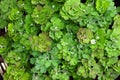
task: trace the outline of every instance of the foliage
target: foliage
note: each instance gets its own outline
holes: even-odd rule
[[[30,69],[26,67],[29,67],[27,61],[28,60],[27,57],[29,56],[25,55],[24,55],[15,51],[10,51],[6,57],[6,60],[9,66],[7,69],[7,73],[4,75],[5,79],[5,80],[9,80],[7,79],[12,80],[17,80],[15,79],[21,80],[19,79],[24,80],[29,80],[30,79],[30,75],[28,70]],[[27,68],[24,68],[25,67]]]
[[[81,26],[85,26],[89,28],[93,28],[91,29],[96,30],[97,28],[98,27],[105,27],[109,26],[112,20],[112,16],[113,18],[116,13],[115,7],[114,6],[114,2],[113,4],[112,0],[103,0],[105,1],[98,0],[96,1],[96,5],[94,5],[94,2],[91,2],[81,3],[80,0],[67,0],[62,8],[60,12],[61,16],[66,20],[70,20],[69,19],[75,22],[80,24]],[[98,13],[98,10],[100,13],[101,9],[103,9],[102,14]],[[101,6],[101,1],[102,3],[103,6]],[[109,4],[109,5],[107,4],[108,2]],[[95,26],[96,28],[94,28]],[[95,6],[97,7],[94,7]]]
[[[83,43],[81,42],[85,43],[89,43],[92,38],[93,38],[93,34],[91,30],[85,28],[84,30],[84,28],[80,28],[77,34],[77,36],[79,40],[79,42]]]
[[[0,53],[1,53],[5,52],[8,48],[7,49],[8,45],[8,40],[6,38],[2,37],[0,37]]]
[[[31,40],[32,50],[35,51],[46,52],[50,50],[51,46],[52,43],[50,38],[49,38],[47,33],[40,33],[39,36],[33,36]],[[36,48],[36,46],[37,46],[37,47]]]
[[[120,21],[119,8],[120,6],[116,7],[114,4],[113,0],[85,0],[85,2],[82,0],[8,0],[0,0],[0,28],[6,27],[7,31],[5,35],[0,37],[0,53],[5,59],[8,64],[7,71],[4,76],[5,80],[72,80],[92,80],[97,78],[99,80],[115,80],[120,74]]]

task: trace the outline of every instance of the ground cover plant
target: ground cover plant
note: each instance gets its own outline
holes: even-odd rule
[[[119,12],[120,14],[120,8],[118,4],[116,7],[116,3],[112,0],[0,0],[0,54],[4,56],[6,63],[7,61],[8,66],[7,70],[4,76],[5,80],[115,80],[120,74],[120,17]]]

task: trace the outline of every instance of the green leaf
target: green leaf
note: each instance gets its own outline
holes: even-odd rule
[[[13,8],[10,13],[9,15],[9,19],[12,20],[16,20],[20,18],[21,18],[21,13],[17,8]]]
[[[83,66],[80,66],[78,69],[78,70],[77,74],[80,75],[81,75],[85,78],[89,77],[88,76],[88,74]]]
[[[93,34],[91,30],[89,29],[84,28],[80,28],[77,34],[77,38],[78,38],[80,43],[89,43],[92,38],[93,38]]]
[[[53,13],[53,9],[51,7],[47,6],[42,7],[40,6],[36,6],[33,11],[32,17],[35,22],[35,23],[39,24],[43,24],[47,22],[47,20],[51,17]]]
[[[100,1],[102,0],[97,0],[96,3],[96,9],[101,13],[105,13],[105,12],[108,8],[110,4],[112,1],[108,0]]]
[[[32,49],[36,51],[45,52],[49,51],[51,48],[52,42],[47,33],[43,33],[39,34],[39,36],[33,36],[31,40]]]
[[[48,61],[45,63],[45,67],[48,68],[51,66],[51,61]]]
[[[2,53],[6,51],[7,51],[8,47],[7,48],[8,44],[8,40],[4,37],[0,37],[0,53]]]

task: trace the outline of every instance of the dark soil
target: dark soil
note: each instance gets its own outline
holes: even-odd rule
[[[116,7],[120,6],[120,0],[114,0],[115,4]]]
[[[118,78],[114,79],[116,80],[120,80],[120,76],[119,74]]]
[[[5,34],[6,33],[4,28],[2,29],[0,29],[0,36],[4,36]]]

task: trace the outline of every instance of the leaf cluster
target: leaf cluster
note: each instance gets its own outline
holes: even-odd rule
[[[113,80],[117,78],[120,74],[120,58],[119,60],[120,52],[120,16],[115,5],[114,4],[113,0],[84,0],[87,2],[82,2],[82,0],[8,0],[0,0],[0,28],[6,27],[7,31],[5,35],[0,37],[0,54],[4,56],[5,60],[8,64],[7,72],[4,76],[6,80],[72,80],[70,79],[77,80],[90,80],[94,79],[103,80]]]

